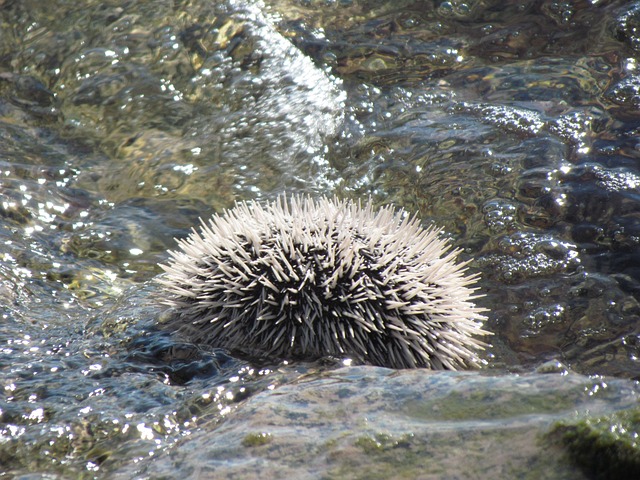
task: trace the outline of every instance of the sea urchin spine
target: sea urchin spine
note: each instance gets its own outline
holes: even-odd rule
[[[351,357],[354,361],[395,368],[459,369],[479,365],[478,351],[486,345],[476,337],[485,335],[483,309],[474,305],[476,276],[464,276],[466,263],[455,263],[459,252],[438,236],[436,228],[422,229],[417,218],[388,206],[375,211],[370,201],[363,206],[352,201],[292,196],[288,202],[284,196],[271,203],[242,202],[221,216],[217,215],[179,242],[179,250],[170,252],[171,258],[159,280],[169,295],[162,301],[173,308],[169,327],[183,332],[193,341],[247,354],[310,359],[325,356]]]

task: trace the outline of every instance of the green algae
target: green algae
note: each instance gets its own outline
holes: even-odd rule
[[[414,438],[413,433],[397,434],[393,435],[385,432],[376,432],[358,436],[352,444],[364,454],[358,462],[353,457],[350,462],[343,458],[340,467],[340,477],[376,479],[395,478],[414,478],[418,472],[426,472],[425,459],[429,458],[428,452],[429,448],[423,439]],[[438,471],[442,468],[434,466]],[[429,473],[437,473],[433,471]]]
[[[556,423],[549,435],[552,439],[558,440],[566,449],[572,462],[579,466],[585,473],[589,473],[590,478],[601,479],[615,478],[620,479],[640,478],[640,407],[599,417],[589,417],[573,422],[565,420]]]
[[[363,450],[366,454],[373,454],[377,452],[382,452],[391,448],[395,448],[402,445],[407,445],[413,435],[407,434],[399,438],[397,438],[385,433],[377,433],[373,436],[367,435],[359,437],[355,440],[355,445]]]
[[[341,457],[337,452],[329,455],[335,466],[326,478],[345,478],[369,480],[420,478],[447,478],[454,470],[464,478],[516,478],[531,480],[543,478],[566,479],[583,479],[582,475],[563,459],[560,449],[546,449],[533,452],[533,445],[539,445],[539,435],[533,428],[524,427],[490,432],[469,432],[442,431],[425,434],[409,432],[392,434],[382,431],[364,433],[350,440],[360,454],[356,454],[349,446],[342,445],[333,447],[344,452]],[[487,442],[489,434],[494,448],[489,454],[493,460],[487,461],[487,450],[479,447]],[[464,466],[457,460],[455,452],[466,451]],[[518,459],[518,454],[522,454],[527,460]],[[549,466],[553,465],[553,475],[550,474]],[[511,453],[509,447],[515,449]]]
[[[509,418],[524,415],[558,412],[570,408],[583,394],[583,387],[577,387],[569,392],[565,392],[561,395],[549,395],[548,391],[534,392],[526,390],[518,391],[506,391],[501,389],[485,391],[453,391],[444,398],[410,401],[406,407],[408,414],[419,419],[453,421],[469,419],[482,420],[491,420]]]
[[[257,433],[252,433],[248,434],[243,438],[242,443],[243,446],[248,448],[251,447],[256,447],[266,445],[270,443],[272,439],[272,435],[267,432],[261,432]]]

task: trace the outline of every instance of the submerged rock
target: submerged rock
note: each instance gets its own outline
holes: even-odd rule
[[[575,470],[562,447],[539,440],[556,420],[575,418],[575,412],[589,411],[593,415],[636,404],[640,394],[637,384],[624,380],[591,378],[568,373],[488,376],[473,372],[427,372],[423,370],[396,371],[371,367],[350,367],[313,375],[256,395],[227,416],[225,423],[205,425],[170,453],[139,464],[136,474],[144,477],[193,475],[251,479],[281,477],[303,479],[326,478],[381,479],[429,478],[532,478],[584,480],[587,476]],[[134,469],[121,469],[114,478],[130,478]]]

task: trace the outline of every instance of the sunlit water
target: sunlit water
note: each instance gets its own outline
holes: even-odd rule
[[[543,433],[551,421],[581,412],[605,413],[637,403],[636,379],[640,378],[640,193],[638,124],[640,101],[640,4],[626,1],[543,2],[455,1],[105,1],[0,1],[0,478],[47,474],[54,478],[195,476],[202,461],[209,476],[226,471],[250,478],[265,469],[285,469],[298,478],[323,472],[347,479],[373,475],[362,466],[376,462],[396,468],[397,478],[416,476],[409,458],[389,457],[390,452],[418,452],[444,460],[447,450],[424,451],[426,431],[451,431],[453,437],[437,437],[443,448],[481,423],[490,436],[509,429],[503,445],[522,438],[518,460],[479,454],[489,447],[474,438],[465,444],[469,462],[441,462],[433,474],[459,471],[478,478],[501,474],[510,460],[515,473],[525,471],[538,454],[535,438],[523,439],[520,428]],[[482,306],[490,309],[488,329],[494,332],[484,375],[437,373],[429,389],[407,373],[370,368],[334,371],[336,364],[274,364],[233,359],[226,352],[191,344],[154,327],[162,314],[153,280],[170,247],[202,218],[249,198],[270,199],[285,191],[363,198],[394,204],[438,224],[482,276]],[[438,387],[446,398],[462,396],[472,404],[489,405],[518,391],[544,392],[545,401],[514,399],[528,407],[499,418],[454,412],[421,430],[426,408],[436,411],[444,407],[424,391]],[[296,448],[296,435],[280,429],[296,426],[297,395],[315,396],[321,419],[337,409],[350,421],[306,436]],[[374,407],[369,411],[340,410],[342,386]],[[583,478],[557,453],[552,462],[558,478]],[[279,404],[292,410],[277,427],[259,416]],[[234,439],[234,448],[210,446],[217,435]],[[552,373],[516,377],[507,372],[529,374],[542,365]],[[606,375],[611,381],[566,374],[566,368],[583,375]],[[388,419],[399,404],[405,417]],[[337,387],[323,398],[324,382]]]

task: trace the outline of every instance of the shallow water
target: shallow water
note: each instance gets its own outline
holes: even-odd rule
[[[183,341],[153,327],[162,314],[153,280],[168,250],[201,218],[248,198],[270,199],[284,191],[358,198],[370,196],[378,203],[393,203],[441,226],[482,278],[482,306],[490,309],[488,328],[495,333],[486,358],[495,381],[519,383],[506,372],[529,372],[548,361],[559,361],[575,373],[618,377],[614,394],[599,404],[599,413],[622,408],[636,400],[635,380],[639,379],[640,261],[640,167],[638,147],[640,3],[622,1],[530,2],[466,1],[194,1],[96,2],[0,0],[0,340],[0,477],[46,474],[62,477],[148,476],[163,469],[180,475],[168,462],[181,451],[203,449],[225,419],[241,418],[246,399],[297,384],[299,377],[317,379],[333,365],[253,364]],[[370,368],[377,389],[387,381]],[[546,387],[551,399],[558,386],[551,379]],[[183,474],[198,461],[187,455]],[[589,409],[589,398],[571,409]],[[536,426],[544,431],[553,415]],[[380,404],[380,417],[390,413]]]

